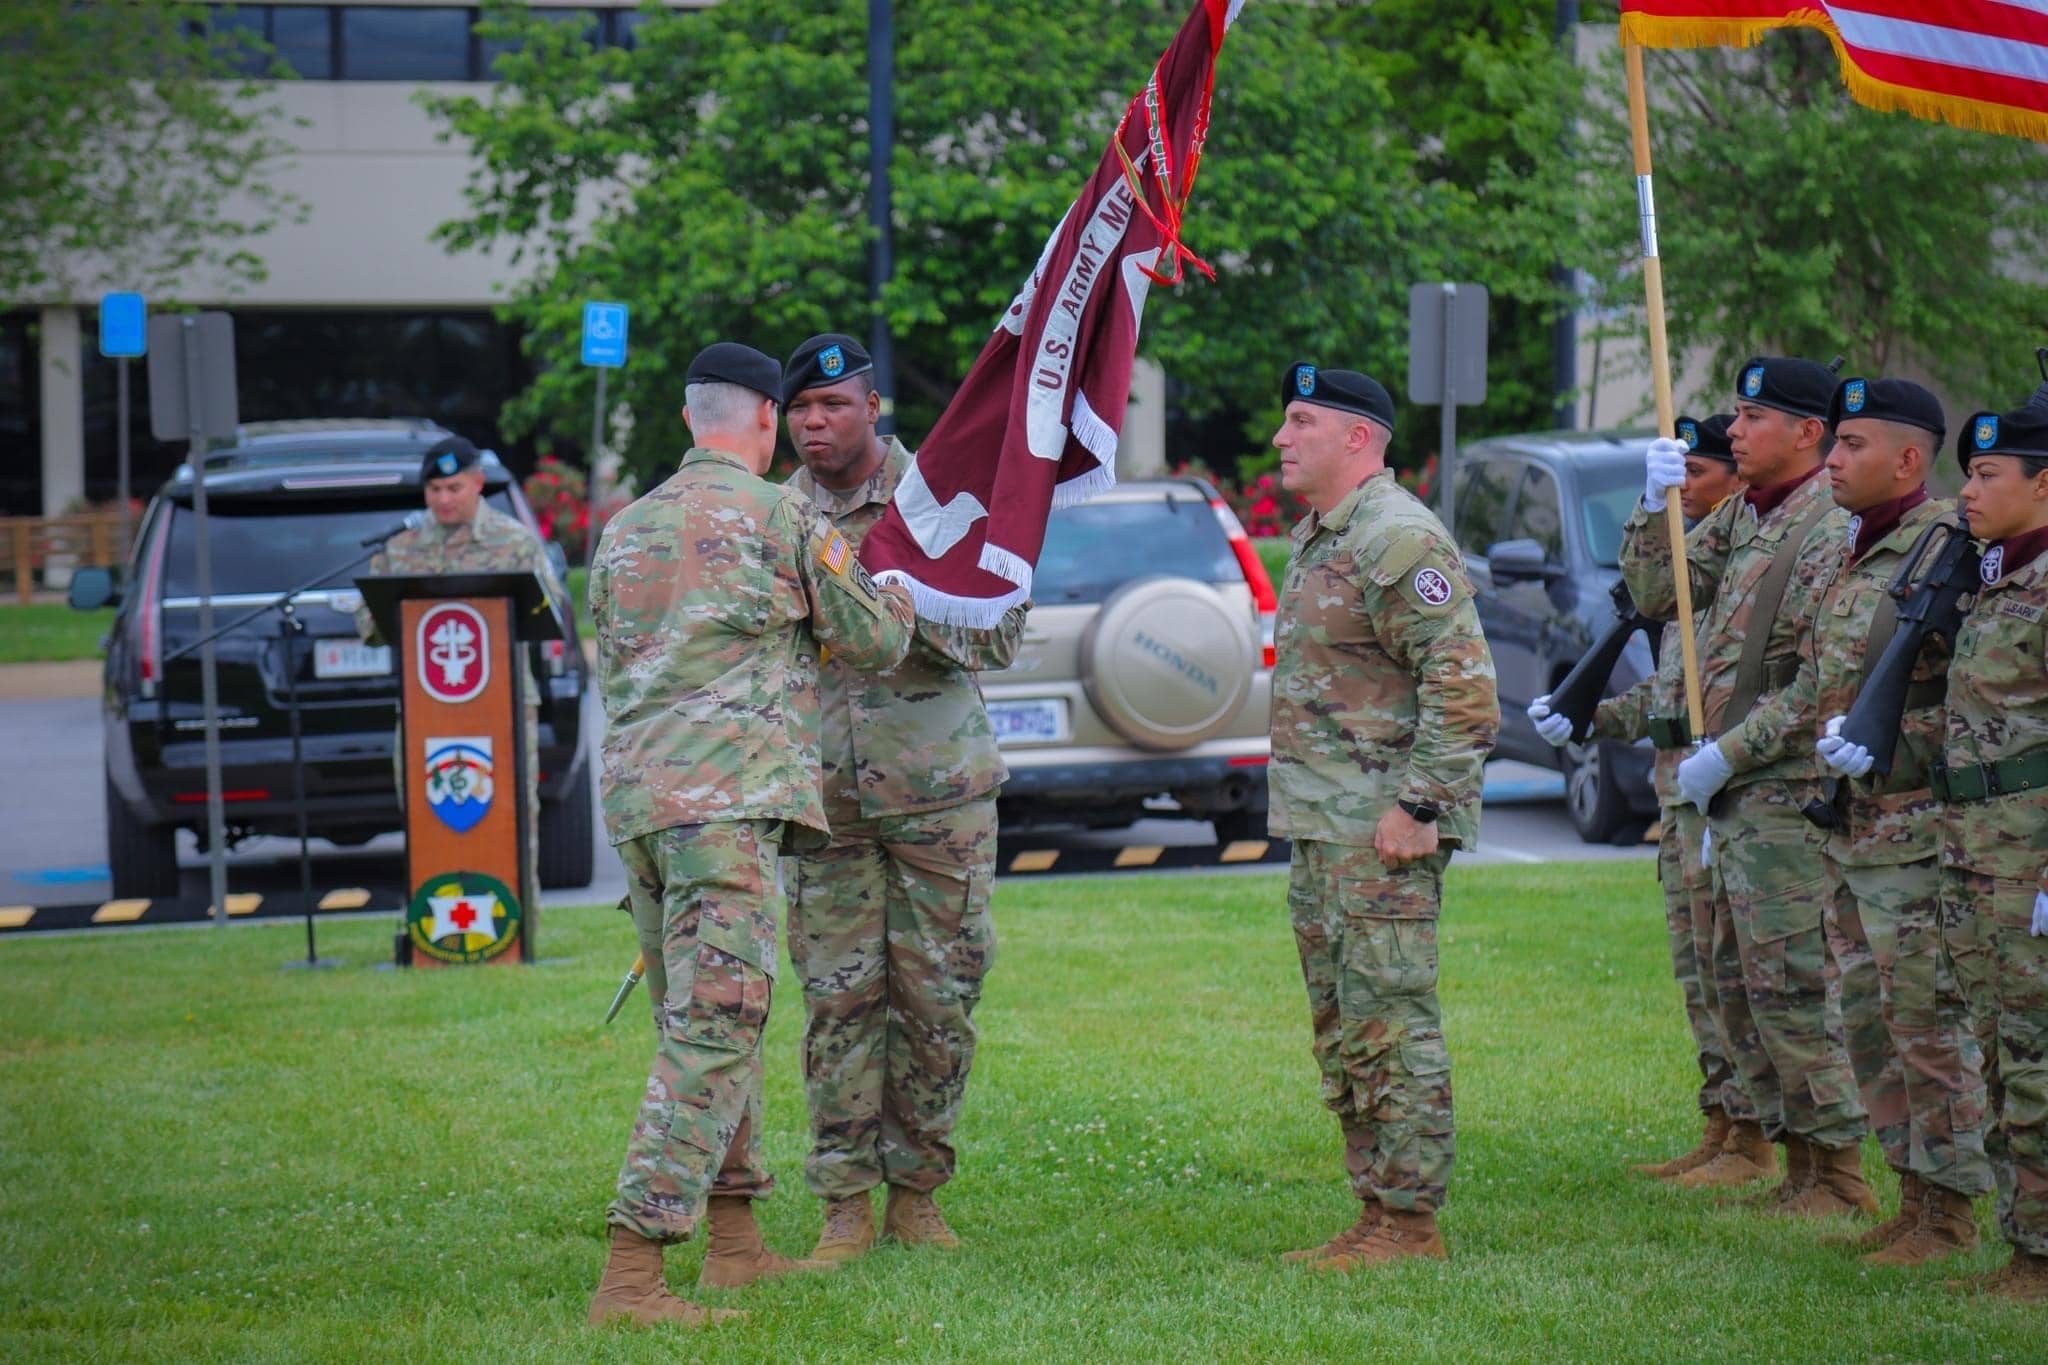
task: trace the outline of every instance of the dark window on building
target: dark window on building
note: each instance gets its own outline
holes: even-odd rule
[[[596,46],[602,41],[604,26],[597,11],[573,8],[536,8],[528,10],[531,17],[555,24],[581,25],[586,44]],[[518,40],[509,38],[487,38],[479,36],[480,71],[485,79],[496,79],[495,63],[498,57],[521,46]]]
[[[33,313],[0,314],[0,515],[41,515],[41,453],[39,329]]]
[[[242,75],[263,76],[271,71],[272,59],[268,44],[269,6],[238,6],[232,9],[217,9],[206,15],[206,27],[210,36],[209,47]]]
[[[279,59],[301,79],[325,80],[334,78],[333,14],[328,6],[271,6],[270,42]]]
[[[391,7],[347,6],[342,8],[342,78],[351,80],[458,81],[472,79],[470,9],[455,7]]]

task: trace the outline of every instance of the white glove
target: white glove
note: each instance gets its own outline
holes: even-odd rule
[[[2030,934],[2035,937],[2048,937],[2048,891],[2037,891],[2033,909]]]
[[[1715,743],[1708,742],[1680,763],[1675,775],[1681,798],[1691,802],[1705,815],[1711,801],[1733,775],[1732,766]]]
[[[1646,479],[1642,505],[1648,510],[1659,511],[1664,509],[1669,491],[1680,486],[1686,478],[1685,457],[1690,448],[1682,441],[1669,438],[1657,438],[1650,441],[1645,458]]]
[[[1839,715],[1832,718],[1826,723],[1824,735],[1816,744],[1816,752],[1824,764],[1840,776],[1854,779],[1864,777],[1874,765],[1874,756],[1866,747],[1844,739],[1840,733],[1846,718]]]
[[[1552,713],[1549,706],[1550,695],[1546,694],[1535,699],[1527,709],[1527,714],[1541,738],[1554,747],[1562,747],[1571,740],[1573,724],[1570,718]]]

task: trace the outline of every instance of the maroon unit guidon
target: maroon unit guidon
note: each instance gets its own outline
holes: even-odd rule
[[[1006,609],[1028,597],[1050,510],[1080,501],[1114,484],[1114,457],[1128,394],[1143,307],[1150,285],[1179,283],[1184,263],[1213,278],[1213,271],[1182,244],[1179,229],[1206,137],[1216,55],[1244,0],[1200,0],[1163,55],[1143,90],[1128,106],[1096,171],[1049,239],[1039,260],[905,474],[886,515],[864,539],[860,559],[878,579],[908,585],[922,617],[949,624],[992,628]]]

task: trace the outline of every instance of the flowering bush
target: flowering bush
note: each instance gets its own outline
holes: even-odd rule
[[[525,495],[536,517],[541,535],[560,544],[571,563],[585,559],[593,530],[586,478],[583,472],[550,453],[541,455],[534,471],[522,484]]]

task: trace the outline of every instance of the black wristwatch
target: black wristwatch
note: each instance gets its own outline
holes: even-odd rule
[[[1439,810],[1433,805],[1402,800],[1397,802],[1400,808],[1418,823],[1427,824],[1434,823],[1438,818]]]

